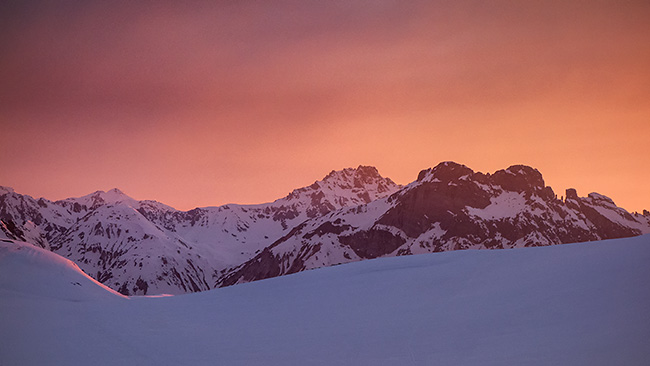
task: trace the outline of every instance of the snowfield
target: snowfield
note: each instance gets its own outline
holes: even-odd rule
[[[28,244],[6,240],[0,241],[0,365],[277,365],[647,365],[650,358],[650,235],[632,238],[532,248],[485,251],[458,251],[378,259],[326,268],[199,293],[169,297],[123,297],[86,276],[68,260]]]

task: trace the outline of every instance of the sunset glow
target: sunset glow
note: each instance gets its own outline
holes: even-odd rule
[[[361,165],[375,165],[382,175],[404,185],[416,179],[418,172],[448,159],[488,173],[517,163],[536,167],[559,196],[571,186],[582,196],[594,191],[610,196],[620,206],[632,212],[650,208],[650,5],[649,1],[494,2],[458,1],[242,2],[197,2],[187,6],[174,2],[101,2],[11,1],[0,6],[0,185],[11,186],[19,193],[55,200],[117,187],[135,199],[153,199],[180,209],[235,203],[269,202],[325,176],[329,171]]]

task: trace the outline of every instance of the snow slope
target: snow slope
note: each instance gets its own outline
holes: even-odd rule
[[[650,274],[650,235],[629,238],[567,245],[492,251],[459,251],[377,259],[326,268],[199,293],[163,298],[123,298],[92,286],[74,286],[84,297],[59,296],[70,290],[70,278],[82,276],[71,263],[32,246],[0,240],[0,365],[180,365],[211,365],[646,365],[650,357],[650,287],[646,284]]]
[[[58,255],[25,242],[0,239],[0,286],[3,298],[25,297],[31,300],[44,299],[53,299],[65,301],[75,301],[100,300],[114,297],[127,298],[122,295],[100,283],[86,274],[74,263]]]

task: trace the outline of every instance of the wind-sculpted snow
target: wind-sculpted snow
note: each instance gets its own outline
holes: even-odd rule
[[[80,301],[101,300],[124,297],[120,294],[95,280],[82,271],[76,264],[60,256],[29,243],[4,239],[0,239],[0,289],[2,297],[13,298],[26,298],[36,301],[43,299],[55,299],[65,301]]]
[[[341,365],[458,365],[522,365],[612,365],[645,366],[650,358],[650,316],[650,287],[646,286],[650,273],[650,235],[638,237],[558,246],[492,251],[461,251],[377,259],[298,273],[293,275],[182,296],[156,298],[140,297],[122,298],[98,286],[70,284],[83,276],[70,262],[42,250],[0,242],[0,365]],[[74,289],[75,296],[57,296]],[[35,252],[39,260],[30,259]]]

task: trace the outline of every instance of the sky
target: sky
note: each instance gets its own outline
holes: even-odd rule
[[[153,199],[183,210],[232,203],[267,203],[324,177],[329,171],[370,164],[399,184],[415,181],[419,171],[450,159],[486,174],[518,163],[536,167],[559,196],[572,186],[582,197],[594,191],[608,196],[630,212],[650,209],[650,9],[649,1],[389,1],[113,1],[5,1],[0,4],[0,185],[12,187],[19,193],[56,200],[117,187],[135,199]]]

